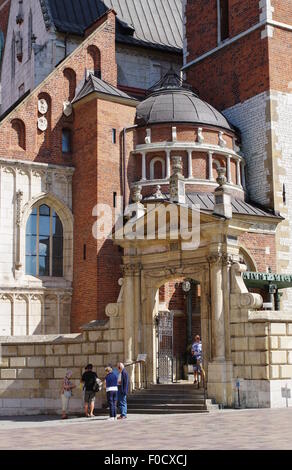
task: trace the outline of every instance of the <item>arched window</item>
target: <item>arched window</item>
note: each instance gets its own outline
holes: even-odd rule
[[[25,124],[19,119],[15,119],[11,121],[11,147],[20,149],[25,150],[26,148],[26,135]]]
[[[99,49],[95,46],[94,45],[90,45],[87,49],[87,61],[86,65],[88,74],[89,73],[93,73],[96,77],[101,78],[101,60],[100,53]]]
[[[63,277],[63,227],[60,219],[54,209],[46,205],[41,205],[33,209],[26,226],[26,274],[34,276]]]
[[[74,70],[69,68],[66,68],[63,73],[65,79],[67,92],[67,97],[68,101],[72,101],[74,99],[76,90],[76,74]]]
[[[150,179],[153,180],[160,180],[165,178],[166,177],[165,168],[165,161],[164,159],[159,157],[156,157],[152,159],[150,163]]]
[[[62,152],[65,153],[71,153],[72,149],[72,137],[71,130],[69,129],[64,128],[63,130],[62,128]]]

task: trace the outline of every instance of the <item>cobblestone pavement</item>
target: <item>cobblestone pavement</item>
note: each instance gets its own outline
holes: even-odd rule
[[[0,418],[0,450],[13,449],[46,450],[50,449],[63,450],[79,449],[84,450],[185,450],[201,449],[226,450],[243,450],[292,449],[292,408],[275,410],[229,410],[216,412],[208,414],[178,415],[165,415],[155,416],[143,415],[129,416],[128,420],[110,422],[104,417],[98,417],[94,419],[76,418],[62,421],[58,418],[46,417],[34,417]]]

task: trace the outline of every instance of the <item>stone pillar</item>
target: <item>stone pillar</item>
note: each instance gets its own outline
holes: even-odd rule
[[[134,327],[135,345],[134,343],[135,349],[135,355],[134,360],[136,360],[139,354],[143,353],[142,349],[141,340],[141,298],[141,269],[137,265],[134,275],[134,294],[135,292],[134,299],[135,304],[134,311]],[[141,388],[141,370],[139,365],[135,365],[135,388]]]
[[[225,310],[226,306],[226,300],[230,293],[225,291],[231,288],[223,272],[223,262],[226,256],[219,253],[213,253],[208,258],[210,269],[211,295],[211,304],[212,360],[209,364],[208,369],[208,397],[215,399],[217,403],[226,406],[232,406],[233,402],[233,393],[232,389],[233,373],[233,367],[232,362],[226,359],[226,336],[229,330],[225,320],[226,314]]]
[[[212,320],[212,329],[213,333],[212,344],[212,355],[214,361],[225,361],[225,340],[224,317],[223,285],[222,261],[219,254],[213,254],[208,259],[210,266],[211,288],[211,298]]]
[[[126,301],[124,312],[124,357],[125,363],[131,363],[134,359],[134,336],[135,306],[134,287],[135,289],[134,280],[134,271],[135,267],[132,265],[125,265],[124,268],[124,297]]]
[[[212,181],[214,180],[213,175],[213,152],[208,152],[208,177],[210,181]]]
[[[142,181],[146,181],[147,180],[146,163],[146,154],[144,151],[142,154]]]
[[[241,186],[241,176],[240,165],[241,165],[239,160],[237,160],[236,164],[237,180],[237,185],[240,186]]]
[[[189,179],[193,178],[192,161],[192,150],[188,150],[188,177]]]
[[[231,183],[231,158],[229,155],[226,157],[227,169],[227,182],[230,183]]]
[[[242,180],[242,184],[243,188],[246,188],[245,170],[245,163],[243,160],[241,163],[241,170]]]
[[[170,158],[171,152],[172,151],[168,150],[166,152],[166,179],[169,179],[170,178],[171,170],[171,160]]]

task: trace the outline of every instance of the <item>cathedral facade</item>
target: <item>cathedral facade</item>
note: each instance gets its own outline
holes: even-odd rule
[[[179,72],[180,54],[173,45],[178,35],[165,32],[164,44],[149,46],[149,37],[134,32],[109,5],[92,22],[85,25],[82,38],[57,62],[46,61],[47,73],[30,58],[25,65],[19,58],[10,28],[17,17],[18,38],[30,17],[21,2],[12,2],[1,76],[3,113],[0,128],[0,341],[4,347],[0,384],[6,381],[18,400],[54,400],[64,367],[72,367],[77,381],[83,362],[92,361],[97,368],[122,358],[127,364],[133,364],[139,355],[146,354],[148,383],[183,378],[189,347],[195,333],[202,336],[208,396],[227,406],[235,406],[236,388],[240,382],[246,406],[284,406],[283,387],[292,382],[292,317],[290,313],[290,239],[289,82],[270,50],[280,48],[289,66],[291,61],[284,50],[290,40],[291,30],[281,17],[280,0],[252,0],[246,13],[230,1],[205,2],[183,1],[184,31],[184,77]],[[128,57],[136,56],[140,46],[152,65],[163,55],[163,66],[156,79],[136,81],[139,62],[127,76]],[[49,54],[66,21],[53,9],[54,2],[32,2],[39,12],[46,7],[46,33],[51,39],[41,52]],[[17,99],[13,80],[8,84],[9,74],[16,73],[16,64],[21,78],[24,65],[45,74],[39,82],[36,72],[30,90],[24,81],[24,93]],[[95,228],[108,209],[112,215],[102,237],[96,236]],[[130,373],[132,388],[141,386],[141,370],[132,366]],[[34,390],[43,380],[50,382],[50,395]],[[18,382],[30,380],[25,398],[16,386]],[[161,338],[171,336],[171,345],[167,348]],[[37,54],[34,42],[28,46],[33,56]],[[167,332],[165,317],[171,326],[171,333]]]

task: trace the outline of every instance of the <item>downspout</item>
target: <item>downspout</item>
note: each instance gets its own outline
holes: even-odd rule
[[[122,147],[122,156],[123,174],[122,194],[123,198],[123,214],[126,207],[126,135],[128,131],[136,129],[139,125],[136,125],[132,126],[126,127],[123,129],[122,140],[123,138]]]

